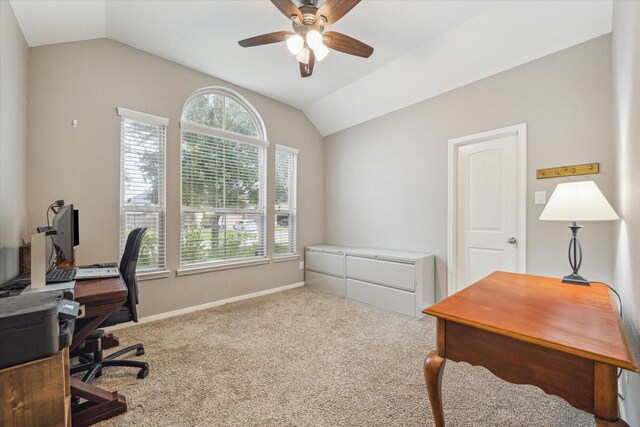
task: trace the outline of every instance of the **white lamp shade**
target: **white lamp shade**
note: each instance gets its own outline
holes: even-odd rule
[[[540,220],[555,221],[608,221],[620,219],[597,186],[594,181],[582,181],[580,182],[562,183],[557,186],[539,218]]]

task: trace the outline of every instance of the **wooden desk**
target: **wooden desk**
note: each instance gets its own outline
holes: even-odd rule
[[[496,272],[424,311],[437,318],[437,337],[436,350],[429,353],[424,361],[424,375],[436,426],[444,427],[444,420],[441,393],[441,383],[444,364],[447,359],[483,366],[502,379],[516,384],[532,384],[551,394],[559,396],[578,409],[594,414],[597,426],[624,426],[628,424],[618,418],[617,383],[617,367],[634,371],[638,369],[619,316],[606,286],[595,283],[588,287],[560,283],[561,279],[501,272]]]
[[[75,300],[84,307],[84,323],[80,328],[76,328],[70,350],[73,350],[112,313],[120,308],[127,301],[128,289],[122,277],[114,278],[76,281],[75,292]],[[80,427],[87,426],[123,413],[127,410],[126,397],[115,392],[108,392],[90,384],[84,383],[76,378],[71,378],[71,391],[73,395],[88,400],[74,411],[72,418],[74,427]]]

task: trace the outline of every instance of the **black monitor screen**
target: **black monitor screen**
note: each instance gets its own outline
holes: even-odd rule
[[[73,205],[65,205],[60,207],[53,220],[52,229],[56,232],[52,236],[53,242],[56,247],[58,255],[58,261],[66,260],[73,263],[73,247],[74,249],[76,239],[74,215]]]

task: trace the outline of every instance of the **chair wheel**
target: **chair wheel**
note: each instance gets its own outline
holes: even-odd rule
[[[137,375],[137,378],[142,379],[148,376],[149,372],[149,368],[148,367],[140,370]]]
[[[145,354],[145,352],[144,348],[140,348],[136,350],[136,356],[141,356]]]

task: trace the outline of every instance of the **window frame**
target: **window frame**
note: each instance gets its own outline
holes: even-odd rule
[[[193,93],[186,101],[183,107],[180,123],[180,165],[179,169],[180,183],[180,192],[179,196],[180,210],[179,243],[179,267],[176,275],[181,276],[225,269],[264,264],[270,261],[267,255],[268,244],[267,179],[267,162],[269,143],[266,138],[266,130],[263,120],[251,103],[239,94],[227,88],[215,86],[201,89]],[[264,219],[264,229],[262,238],[263,252],[262,256],[221,259],[211,259],[189,264],[183,264],[182,257],[182,247],[184,228],[183,216],[185,209],[183,202],[183,138],[184,132],[189,132],[233,142],[254,145],[263,151],[259,151],[260,192],[257,209],[207,208],[189,209],[193,211],[227,213],[254,213],[261,214]],[[256,125],[258,134],[257,138],[199,124],[184,119],[186,110],[192,101],[201,96],[210,94],[220,95],[231,99],[244,108]]]
[[[119,240],[119,250],[121,258],[126,243],[126,239],[123,234],[122,226],[126,223],[126,214],[130,212],[157,212],[159,216],[159,229],[163,231],[158,243],[159,249],[159,257],[162,261],[158,265],[151,267],[143,267],[137,270],[137,276],[142,280],[164,277],[168,276],[167,262],[167,151],[169,119],[129,109],[118,107],[117,114],[120,118],[120,194],[119,207],[120,211]],[[141,206],[134,210],[126,209],[125,197],[124,154],[124,125],[126,120],[134,121],[164,127],[164,140],[159,142],[159,154],[162,158],[162,182],[158,184],[158,195],[159,203],[155,206]]]
[[[296,259],[300,256],[298,255],[297,222],[297,166],[299,153],[299,149],[277,144],[275,145],[274,174],[274,191],[275,189],[275,181],[277,173],[277,155],[279,151],[290,154],[294,156],[294,175],[289,177],[289,210],[278,209],[276,205],[276,196],[275,193],[273,202],[274,208],[274,230],[273,234],[274,242],[274,260],[279,260]],[[279,214],[285,214],[289,215],[289,246],[292,251],[284,253],[276,253],[276,229]]]

